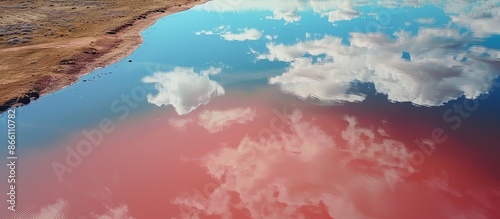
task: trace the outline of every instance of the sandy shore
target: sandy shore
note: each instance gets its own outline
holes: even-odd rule
[[[140,32],[153,24],[159,19],[170,14],[186,10],[196,5],[205,3],[210,0],[180,0],[178,1],[169,1],[166,7],[145,6],[144,10],[136,10],[136,13],[125,16],[116,16],[118,21],[93,25],[92,22],[86,22],[81,31],[73,36],[56,38],[44,37],[34,43],[21,43],[14,45],[0,45],[0,55],[9,54],[0,58],[0,72],[0,112],[10,108],[27,104],[43,95],[56,91],[72,84],[81,76],[88,73],[97,68],[107,66],[120,60],[132,53],[142,42]],[[92,29],[95,25],[100,31],[85,33],[85,29]],[[117,10],[109,10],[116,13]]]

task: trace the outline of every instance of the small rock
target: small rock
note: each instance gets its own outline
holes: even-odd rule
[[[89,54],[90,54],[94,55],[98,53],[96,49],[94,48],[89,48],[85,50],[84,53]]]
[[[28,97],[33,100],[36,99],[37,99],[41,96],[40,95],[39,93],[35,91],[36,92],[31,92],[27,94]]]
[[[23,104],[29,104],[31,101],[31,99],[27,96],[26,95],[24,96],[20,98],[19,98],[17,102]]]
[[[7,41],[6,43],[10,45],[14,45],[18,43],[19,43],[19,39],[15,38],[12,38],[8,40]]]
[[[77,63],[73,60],[62,60],[58,63],[61,65],[74,65]]]

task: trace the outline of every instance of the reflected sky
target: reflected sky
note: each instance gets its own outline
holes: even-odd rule
[[[214,0],[186,11],[167,16],[142,32],[144,43],[121,61],[83,76],[77,83],[17,109],[19,150],[23,157],[20,179],[20,213],[9,214],[0,208],[0,215],[8,217],[54,218],[249,218],[499,218],[500,213],[494,204],[500,202],[499,145],[498,128],[500,56],[500,1],[409,1],[239,0]],[[79,159],[68,160],[68,154],[77,153],[95,130],[105,119],[115,127]],[[6,172],[5,166],[0,169],[1,176]],[[4,124],[6,113],[0,119]]]
[[[353,91],[353,85],[363,83],[373,84],[376,92],[386,95],[390,102],[410,102],[416,105],[429,106],[439,106],[463,96],[473,99],[489,91],[500,70],[500,54],[498,49],[487,46],[498,39],[498,31],[492,24],[499,19],[499,4],[494,1],[485,1],[473,3],[450,1],[399,3],[395,1],[364,1],[360,2],[330,1],[289,1],[285,3],[278,1],[249,1],[245,2],[221,1],[213,1],[197,9],[222,13],[218,15],[232,24],[198,32],[197,35],[218,35],[223,40],[232,41],[235,35],[228,26],[238,30],[237,37],[249,40],[265,39],[258,45],[249,45],[251,54],[256,56],[256,62],[266,61],[287,63],[288,67],[282,74],[269,79],[269,84],[277,85],[285,92],[293,94],[303,99],[313,99],[325,102],[360,102],[365,99],[366,93]],[[231,23],[240,13],[256,15],[245,22]],[[259,18],[271,21],[261,22],[271,26],[260,26],[260,30],[252,23]],[[270,12],[273,14],[264,16],[254,11]],[[264,44],[266,49],[258,49]]]
[[[20,118],[21,142],[26,145],[34,145],[43,142],[49,144],[66,135],[97,123],[103,117],[115,119],[124,113],[122,96],[131,96],[134,90],[138,106],[132,105],[130,113],[134,115],[157,110],[154,106],[148,105],[140,88],[146,89],[154,105],[178,105],[185,103],[194,106],[207,103],[208,98],[198,102],[197,96],[187,95],[183,92],[195,94],[204,91],[206,96],[211,96],[213,90],[202,87],[191,91],[187,90],[177,91],[180,98],[157,95],[162,89],[155,89],[160,83],[144,83],[144,78],[149,78],[181,69],[192,68],[194,73],[199,74],[204,70],[213,68],[222,70],[217,74],[211,74],[208,79],[219,84],[221,88],[254,90],[271,85],[302,99],[331,105],[348,102],[361,102],[374,93],[385,95],[390,102],[407,102],[420,106],[439,106],[462,97],[473,99],[490,91],[499,72],[499,62],[498,27],[492,24],[499,19],[497,1],[481,1],[472,3],[465,1],[415,1],[411,3],[394,1],[232,1],[211,1],[211,2],[160,20],[153,26],[142,32],[144,44],[122,61],[82,77],[79,82],[70,87],[50,95],[18,110],[26,116]]]

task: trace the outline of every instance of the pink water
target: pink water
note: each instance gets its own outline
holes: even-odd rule
[[[440,114],[402,111],[398,113],[390,104],[369,106],[356,104],[330,107],[318,106],[289,97],[274,91],[262,91],[254,94],[234,93],[213,99],[210,103],[185,116],[179,116],[171,109],[113,124],[117,127],[112,133],[104,135],[104,140],[68,172],[62,173],[60,183],[52,166],[53,162],[65,163],[68,146],[73,148],[85,138],[78,132],[73,138],[56,145],[23,151],[19,169],[18,211],[9,218],[191,218],[420,218],[500,218],[500,183],[497,172],[498,161],[483,156],[487,149],[462,143],[475,137],[474,132],[467,136],[458,135],[446,128],[438,119]],[[413,142],[417,139],[429,139],[435,127],[442,127],[448,137],[443,143],[435,143],[436,149],[419,161],[411,161],[413,152],[421,149]],[[208,121],[201,121],[200,116],[203,112]],[[233,115],[229,120],[219,115]],[[491,130],[476,130],[483,133]]]

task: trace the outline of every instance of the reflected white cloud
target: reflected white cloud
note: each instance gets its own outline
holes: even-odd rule
[[[221,34],[220,36],[224,39],[228,41],[239,41],[256,40],[260,39],[262,36],[262,32],[254,28],[246,28],[239,31],[241,32],[238,33],[226,32]]]
[[[222,110],[221,111],[215,110],[206,110],[202,112],[198,115],[198,124],[206,129],[209,133],[216,133],[222,131],[227,128],[234,124],[245,124],[251,121],[256,117],[256,111],[250,108],[232,108],[234,109]]]
[[[238,41],[257,40],[261,38],[263,33],[263,32],[258,30],[254,28],[249,28],[239,29],[239,33],[234,33],[230,31],[230,27],[228,26],[220,26],[211,30],[203,30],[196,32],[195,31],[195,35],[217,35],[221,36],[221,38],[227,41]]]
[[[500,34],[500,25],[498,25],[500,21],[500,0],[490,0],[488,1],[477,1],[472,3],[469,1],[449,1],[444,7],[445,11],[453,14],[451,17],[454,22],[460,25],[468,28],[472,31],[475,36],[480,37],[485,37],[489,36],[493,34]]]
[[[347,1],[341,0],[327,0],[329,1],[321,0],[275,0],[271,1],[265,0],[250,0],[246,1],[240,0],[219,0],[209,2],[199,7],[195,8],[195,10],[202,10],[214,12],[218,12],[253,11],[257,10],[266,11],[301,11],[312,10],[316,12],[325,12],[341,8],[342,7],[347,4],[354,6],[359,6],[368,4],[369,2],[362,0]]]
[[[181,131],[185,129],[189,124],[194,123],[194,120],[189,118],[187,119],[176,118],[172,118],[168,120],[169,124],[173,127]]]
[[[377,92],[387,95],[388,99],[395,102],[411,102],[416,105],[431,106],[438,106],[462,96],[473,99],[490,90],[494,79],[500,75],[500,61],[498,57],[499,51],[476,46],[467,48],[472,38],[453,29],[432,29],[421,29],[417,35],[413,36],[405,32],[395,33],[397,40],[380,33],[373,34],[351,33],[350,45],[343,45],[340,38],[326,36],[322,39],[308,40],[291,45],[267,43],[268,54],[259,54],[258,58],[267,60],[289,62],[290,66],[282,75],[270,78],[269,82],[280,86],[283,91],[293,94],[305,99],[309,98],[318,99],[325,102],[339,102],[344,101],[355,102],[364,100],[364,94],[349,92],[352,83],[362,82],[373,83]],[[411,62],[407,61],[401,58],[403,51],[411,54]],[[315,58],[305,55],[324,56]],[[475,52],[479,50],[483,53]]]
[[[286,23],[290,23],[297,22],[301,20],[301,16],[295,11],[284,11],[276,10],[273,12],[273,16],[267,16],[266,19],[280,20],[284,20]]]
[[[176,67],[175,69],[169,72],[158,72],[151,76],[147,76],[141,80],[145,83],[153,83],[158,91],[157,95],[148,94],[147,98],[149,102],[158,106],[170,105],[174,107],[176,111],[179,115],[184,115],[194,110],[201,105],[207,104],[213,96],[217,96],[224,95],[225,92],[223,87],[218,83],[210,79],[209,75],[220,73],[222,69],[212,67],[199,73],[195,72],[193,68],[188,68]]]
[[[449,14],[453,22],[459,25],[470,29],[476,37],[486,37],[495,34],[500,34],[500,25],[497,24],[500,22],[500,0],[477,1],[459,0],[448,0],[444,1],[440,0],[424,0],[404,1],[387,0],[383,1],[380,1],[379,4],[391,7],[411,6],[418,7],[431,4],[435,6],[440,7],[448,14]]]
[[[42,219],[52,219],[69,218],[71,206],[68,202],[62,199],[58,199],[55,203],[47,205],[41,209],[38,213],[34,214],[29,214],[24,216],[25,218]],[[129,210],[127,205],[122,205],[115,208],[107,208],[108,211],[104,214],[100,215],[96,215],[89,212],[92,218],[99,219],[135,219],[129,215]]]
[[[223,25],[220,26],[215,28],[211,30],[203,30],[195,32],[194,31],[195,35],[215,35],[213,34],[221,35],[223,33],[228,31],[229,29],[230,28]]]
[[[357,11],[353,11],[335,10],[337,11],[333,11],[325,13],[323,15],[328,17],[328,21],[333,23],[338,21],[349,20],[353,19],[359,16],[361,14]]]
[[[252,0],[248,1],[240,0],[220,0],[218,1],[211,1],[207,3],[194,8],[194,10],[202,10],[212,12],[219,12],[217,13],[226,12],[236,12],[256,10],[277,11],[287,11],[304,10],[309,7],[309,1],[291,0],[278,0],[274,1],[258,0]]]
[[[209,30],[202,30],[194,33],[197,35],[213,35],[214,33],[213,31]]]
[[[282,19],[288,22],[298,20],[301,12],[312,11],[334,23],[343,20],[351,20],[363,15],[359,6],[372,5],[376,8],[383,7],[393,8],[410,7],[419,7],[430,4],[443,8],[455,24],[469,28],[473,34],[461,33],[451,23],[446,29],[433,29],[421,27],[416,37],[401,31],[394,34],[399,38],[395,40],[380,34],[369,34],[351,33],[351,46],[343,46],[340,40],[327,36],[322,39],[310,40],[311,34],[306,34],[306,41],[293,44],[275,44],[269,34],[264,37],[271,42],[267,45],[269,52],[258,57],[262,59],[277,60],[291,63],[290,67],[282,75],[271,78],[269,82],[280,86],[283,91],[293,94],[303,99],[314,98],[328,103],[345,101],[356,102],[365,100],[365,94],[352,92],[352,85],[360,82],[374,84],[377,92],[387,95],[389,100],[396,102],[408,102],[425,106],[438,106],[460,97],[475,98],[489,90],[493,81],[499,74],[497,50],[469,46],[469,42],[479,42],[478,38],[500,33],[500,5],[500,0],[473,2],[464,0],[454,1],[421,0],[411,1],[386,0],[382,1],[325,1],[315,0],[269,1],[259,0],[230,2],[229,0],[212,1],[198,9],[202,10],[222,12],[265,10],[274,13],[267,19]],[[436,24],[439,20],[435,17],[429,18],[418,18],[414,21],[420,24]],[[230,33],[230,39],[247,38]],[[486,49],[485,55],[476,53],[476,49]],[[403,53],[408,56],[407,61],[400,59]],[[401,11],[388,10],[388,13],[400,13]],[[319,56],[311,58],[306,55]],[[256,29],[254,35],[259,36]],[[251,53],[256,54],[252,49]]]
[[[116,208],[108,208],[108,212],[105,214],[97,216],[94,217],[97,219],[134,219],[133,217],[129,216],[129,210],[127,205],[122,205]]]
[[[236,108],[232,108],[223,110],[204,110],[199,113],[193,117],[187,118],[170,118],[168,121],[170,125],[180,131],[184,131],[191,125],[196,124],[201,127],[205,129],[210,133],[217,133],[225,130],[229,128],[233,125],[238,124],[244,125],[254,120],[257,115],[255,110],[251,108],[245,108],[240,107]]]
[[[470,29],[476,35],[474,36],[482,37],[486,37],[495,34],[500,34],[500,26],[499,24],[500,20],[500,16],[495,18],[478,18],[463,16],[458,16],[456,17],[452,17],[452,18],[454,22],[462,25]]]
[[[360,16],[361,12],[355,9],[353,3],[349,1],[345,1],[344,3],[340,4],[340,5],[339,9],[323,13],[322,12],[322,16],[324,16],[328,17],[328,21],[332,23],[339,21],[350,20],[351,20]]]
[[[195,9],[216,12],[236,12],[261,10],[273,12],[273,16],[267,18],[283,19],[288,22],[296,21],[300,16],[297,12],[308,11],[312,11],[328,18],[329,21],[333,23],[340,20],[350,20],[359,16],[360,12],[354,8],[361,6],[372,5],[379,7],[385,7],[394,9],[407,6],[414,7],[418,7],[431,4],[435,6],[443,8],[444,11],[451,16],[453,22],[468,28],[478,37],[485,37],[494,34],[500,34],[500,25],[497,25],[500,20],[500,0],[479,1],[457,0],[415,0],[411,1],[391,0],[368,1],[364,0],[347,1],[339,0],[326,1],[322,0],[276,0],[272,1],[262,0],[251,0],[247,1],[239,0],[220,0],[210,2]],[[432,19],[419,19],[419,22],[428,24],[433,23]],[[287,14],[291,12],[295,12],[292,14]]]
[[[29,218],[42,219],[64,218],[65,218],[67,212],[66,212],[68,204],[65,200],[59,199],[53,204],[48,205],[42,208],[37,214],[29,216],[31,217]]]
[[[421,18],[416,20],[418,23],[423,24],[431,24],[435,23],[435,18],[433,17],[431,18]]]
[[[246,137],[235,147],[222,148],[202,158],[202,164],[207,170],[208,174],[220,183],[206,198],[188,193],[179,196],[173,200],[174,204],[186,206],[195,210],[183,213],[186,218],[201,218],[205,215],[221,215],[225,218],[234,218],[229,209],[237,208],[247,210],[252,218],[314,218],[311,212],[305,213],[305,209],[324,209],[331,218],[399,218],[403,215],[408,215],[408,206],[412,207],[412,218],[451,218],[458,215],[464,218],[484,216],[477,205],[463,208],[452,201],[448,195],[450,191],[458,192],[448,187],[446,179],[431,180],[427,183],[398,183],[399,189],[397,193],[391,191],[384,176],[385,171],[410,172],[414,171],[410,164],[411,154],[403,143],[386,137],[369,128],[361,127],[354,117],[344,117],[348,124],[339,138],[330,136],[313,122],[304,119],[299,111],[295,111],[292,115],[288,115],[290,131],[281,131],[267,137],[256,138]],[[481,193],[476,197],[484,197],[485,193]],[[412,197],[411,201],[405,197]],[[418,203],[426,203],[425,206]],[[488,206],[491,202],[483,205]]]
[[[363,0],[348,1],[340,0],[331,0],[327,1],[321,0],[273,0],[275,1],[261,0],[238,1],[230,0],[220,0],[216,1],[213,1],[196,8],[198,10],[202,10],[221,13],[222,12],[236,12],[261,10],[273,12],[273,16],[266,16],[267,19],[285,20],[288,23],[296,22],[300,21],[301,17],[298,12],[305,11],[313,11],[329,18],[329,21],[334,22],[340,20],[349,20],[358,16],[360,13],[353,8],[354,7],[368,4]]]

